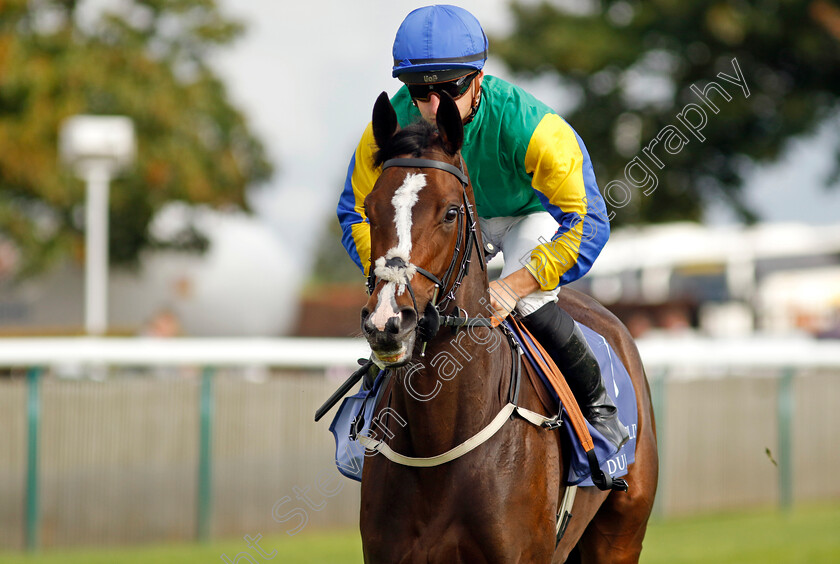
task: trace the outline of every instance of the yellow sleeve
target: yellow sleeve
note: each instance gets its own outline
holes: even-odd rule
[[[584,222],[587,211],[585,178],[583,170],[584,158],[575,131],[557,114],[546,114],[532,134],[526,153],[524,164],[527,173],[532,175],[532,187],[540,194],[540,198],[547,211],[558,220],[560,236],[537,246],[532,252],[530,262],[525,266],[538,281],[542,290],[551,290],[557,287],[566,273],[578,263]]]
[[[377,148],[373,135],[372,125],[369,122],[355,151],[352,170],[348,172],[348,180],[345,192],[351,189],[355,220],[346,225],[342,221],[342,225],[345,235],[345,246],[352,255],[350,245],[354,246],[365,275],[369,272],[371,247],[370,242],[370,227],[364,209],[364,199],[371,191],[377,179],[381,173],[381,168],[373,166],[374,159],[373,155]],[[346,240],[348,233],[352,239],[352,243]]]

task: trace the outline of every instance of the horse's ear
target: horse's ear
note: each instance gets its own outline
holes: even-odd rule
[[[461,149],[464,138],[463,126],[460,112],[453,98],[448,93],[444,92],[440,96],[440,101],[436,116],[436,122],[444,149],[450,154],[455,154]]]
[[[391,138],[397,131],[399,127],[396,114],[391,104],[387,93],[383,91],[376,100],[373,111],[372,120],[372,125],[374,137],[378,147],[383,148]]]

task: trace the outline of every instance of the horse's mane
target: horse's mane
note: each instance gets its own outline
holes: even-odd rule
[[[400,155],[410,155],[416,158],[421,157],[423,153],[439,143],[439,138],[437,126],[422,119],[395,133],[374,155],[374,166],[378,167],[386,161]]]

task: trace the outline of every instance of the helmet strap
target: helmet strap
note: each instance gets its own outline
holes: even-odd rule
[[[471,111],[469,115],[463,120],[463,125],[469,124],[474,118],[479,108],[481,101],[481,95],[482,91],[480,86],[479,86],[473,98],[471,106]]]

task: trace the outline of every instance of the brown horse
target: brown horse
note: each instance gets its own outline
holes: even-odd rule
[[[635,385],[638,415],[636,456],[626,476],[629,492],[602,491],[594,487],[578,488],[572,518],[558,545],[555,534],[556,517],[565,488],[561,433],[538,426],[515,415],[499,414],[510,403],[550,416],[542,405],[532,382],[526,377],[518,385],[518,358],[503,329],[486,322],[488,282],[473,210],[473,196],[459,151],[463,142],[463,126],[453,99],[443,96],[434,125],[422,123],[400,130],[391,103],[383,92],[373,111],[373,127],[383,171],[364,203],[371,234],[370,298],[362,312],[362,326],[378,364],[392,368],[375,423],[396,462],[370,450],[363,469],[360,525],[366,563],[543,563],[572,561],[614,563],[637,562],[655,494],[658,470],[655,430],[649,390],[639,354],[626,328],[594,299],[568,289],[561,290],[559,305],[581,322],[603,335],[623,361]],[[478,444],[467,441],[501,419],[502,425]],[[439,454],[456,449],[442,464]],[[463,326],[459,332],[446,325]]]

